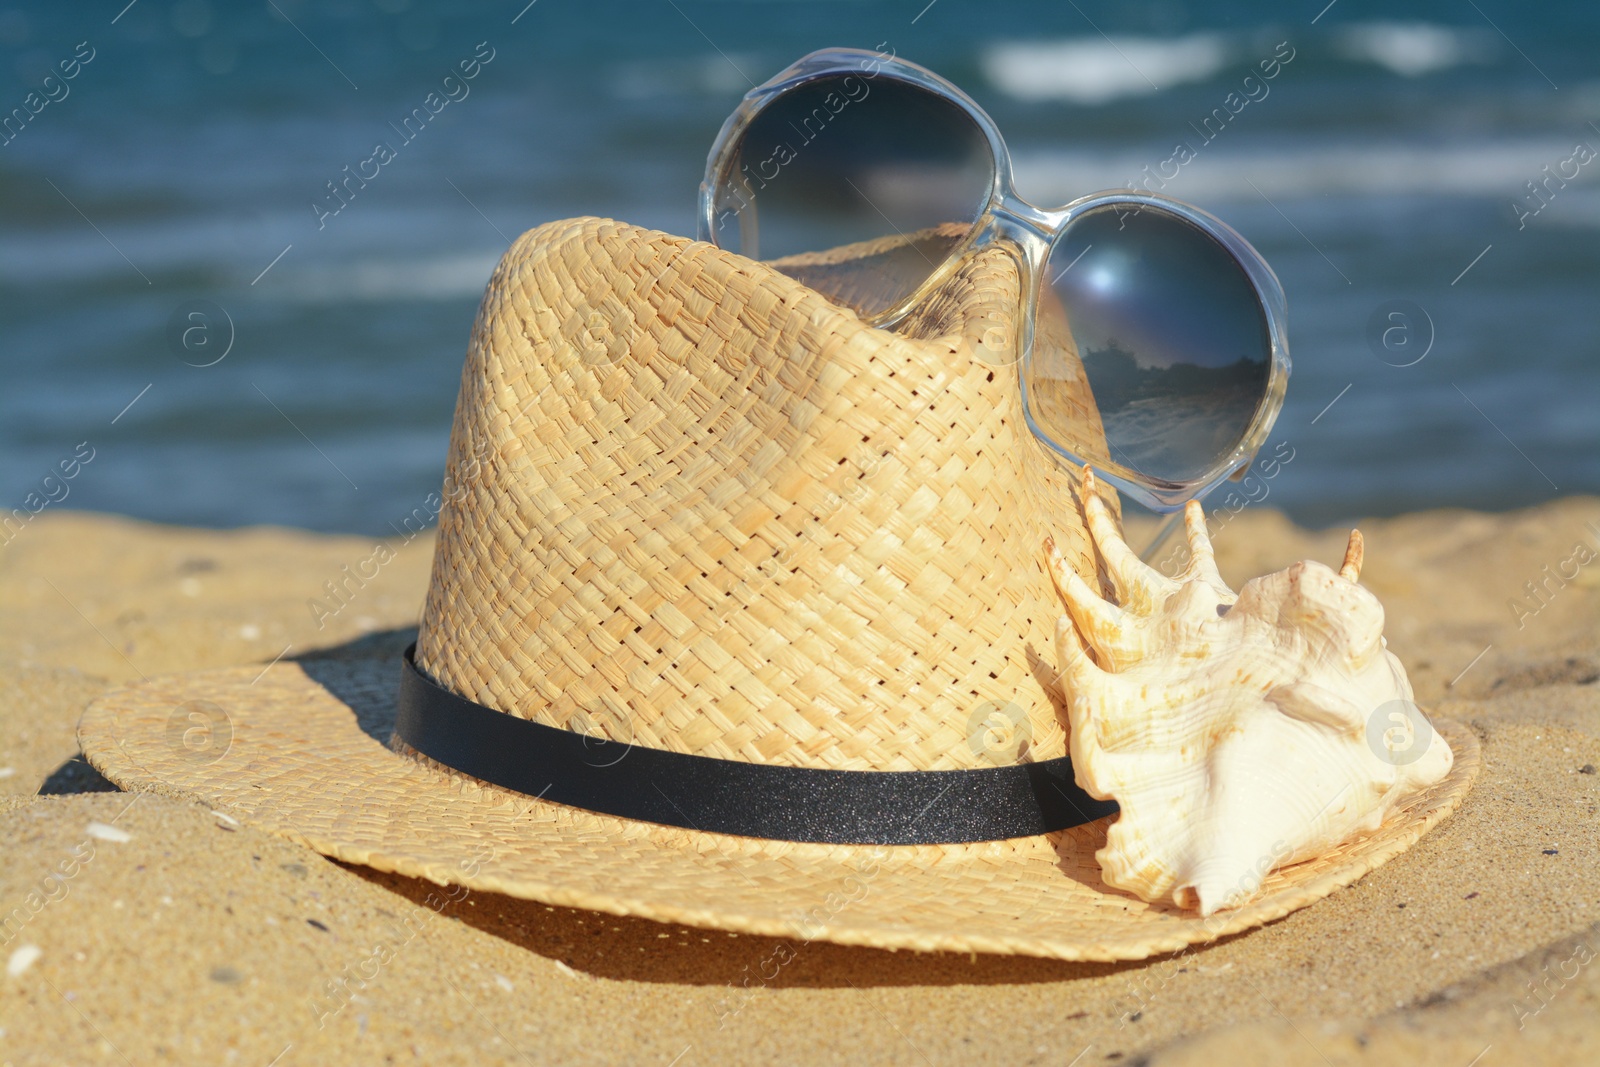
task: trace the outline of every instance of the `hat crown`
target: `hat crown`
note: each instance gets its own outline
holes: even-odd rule
[[[1065,755],[1064,715],[1051,648],[1060,607],[1044,569],[1041,542],[1049,532],[1084,576],[1096,573],[1074,497],[1077,484],[1025,427],[1014,361],[1020,272],[1003,249],[974,253],[894,332],[875,329],[779,271],[703,244],[604,220],[582,219],[530,230],[510,248],[492,278],[472,333],[452,433],[434,567],[418,641],[418,664],[447,689],[508,714],[624,743],[747,762],[858,770],[934,770],[988,767]]]

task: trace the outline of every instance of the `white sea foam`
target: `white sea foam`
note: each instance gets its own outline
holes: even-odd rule
[[[1540,224],[1587,228],[1600,228],[1600,189],[1563,191],[1531,221],[1530,225]]]
[[[1191,130],[1180,126],[1175,137],[1199,148],[1198,156],[1162,187],[1151,182],[1152,191],[1202,204],[1267,196],[1275,201],[1329,195],[1375,197],[1397,194],[1421,194],[1504,197],[1508,203],[1522,192],[1525,181],[1539,177],[1541,166],[1570,156],[1572,145],[1554,139],[1447,142],[1433,145],[1413,143],[1314,144],[1279,152],[1207,145]],[[1168,147],[1144,152],[1022,152],[1014,157],[1017,185],[1023,196],[1043,206],[1056,206],[1096,190],[1144,185],[1144,167],[1149,166],[1153,174],[1173,150]],[[1597,180],[1585,170],[1577,183],[1586,185]]]
[[[1486,29],[1451,27],[1421,22],[1376,21],[1342,26],[1335,37],[1335,51],[1345,58],[1375,63],[1405,77],[1418,77],[1435,71],[1472,63],[1493,63],[1499,54],[1498,43],[1494,35]]]
[[[283,272],[268,290],[271,295],[301,303],[316,304],[403,299],[442,300],[481,295],[502,253],[464,253],[416,259],[367,259],[344,263],[320,265]]]
[[[1092,106],[1125,97],[1149,95],[1178,84],[1203,80],[1223,69],[1233,52],[1223,35],[1212,33],[1198,33],[1178,38],[1131,37],[1084,37],[1042,42],[1002,42],[985,47],[980,54],[981,69],[989,82],[1011,97],[1030,102],[1057,100]]]
[[[617,63],[610,68],[608,81],[613,97],[625,100],[641,100],[680,95],[736,96],[750,89],[751,78],[760,78],[770,73],[763,64],[771,62],[749,54],[715,54],[693,58]]]

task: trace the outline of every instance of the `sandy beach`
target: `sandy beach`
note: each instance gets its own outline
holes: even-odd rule
[[[431,563],[432,532],[387,542],[394,556],[373,571],[374,541],[262,527],[229,532],[172,528],[86,513],[46,512],[0,549],[0,953],[0,1063],[637,1063],[806,1062],[1116,1064],[1568,1064],[1600,1059],[1600,727],[1600,499],[1571,498],[1504,515],[1441,510],[1367,522],[1365,583],[1386,605],[1388,646],[1403,659],[1424,708],[1469,725],[1483,741],[1484,771],[1460,810],[1410,850],[1347,889],[1267,927],[1176,955],[1117,965],[883,951],[793,941],[791,962],[768,981],[757,968],[778,942],[459,891],[339,863],[178,797],[119,793],[79,758],[73,730],[83,706],[106,687],[165,673],[315,655],[394,658],[412,638]],[[1337,564],[1347,528],[1308,532],[1268,509],[1233,516],[1215,535],[1220,569],[1232,585],[1305,557]],[[371,576],[342,603],[323,593],[348,568]]]

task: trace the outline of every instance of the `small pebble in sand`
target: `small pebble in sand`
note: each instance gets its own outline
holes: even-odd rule
[[[1594,775],[1596,772],[1595,765],[1586,763],[1577,770],[1579,774]]]
[[[11,953],[7,966],[7,974],[11,977],[18,977],[28,970],[42,955],[42,951],[37,945],[25,944],[20,946]]]
[[[514,988],[512,981],[508,978],[499,974],[494,974],[495,983],[506,992],[512,992]]]
[[[0,767],[0,779],[8,778],[12,776],[16,773],[15,768],[11,767]]]
[[[126,843],[132,840],[131,834],[119,828],[97,821],[90,821],[86,828],[86,833],[91,837],[104,841],[118,843]]]
[[[254,624],[244,624],[239,629],[239,635],[242,639],[251,641],[259,639],[262,634],[261,628]]]

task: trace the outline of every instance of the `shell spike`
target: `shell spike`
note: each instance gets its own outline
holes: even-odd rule
[[[1055,637],[1060,676],[1069,693],[1081,693],[1088,689],[1104,685],[1103,673],[1090,656],[1082,638],[1072,620],[1065,615],[1058,619]]]
[[[1081,493],[1087,527],[1114,583],[1123,606],[1147,610],[1168,596],[1177,588],[1176,584],[1142,562],[1124,541],[1117,524],[1104,500],[1099,496],[1097,482],[1090,466],[1084,465]]]
[[[1214,587],[1219,594],[1226,593],[1231,596],[1231,591],[1218,570],[1202,506],[1198,500],[1191,500],[1186,503],[1184,511],[1184,522],[1190,553],[1190,561],[1185,575],[1185,579],[1197,579]]]
[[[1352,529],[1349,538],[1343,562],[1339,570],[1340,576],[1354,583],[1359,580],[1360,571],[1364,561],[1364,538],[1358,529]]]
[[[1118,670],[1129,661],[1133,650],[1124,648],[1122,611],[1107,602],[1079,576],[1074,568],[1061,554],[1053,539],[1047,536],[1044,543],[1048,559],[1048,567],[1058,592],[1066,603],[1070,615],[1069,626],[1074,622],[1105,665]],[[1075,632],[1072,637],[1081,644],[1082,640]]]

